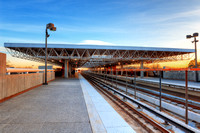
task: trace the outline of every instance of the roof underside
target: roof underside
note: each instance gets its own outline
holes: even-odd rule
[[[166,60],[181,60],[190,58],[189,54],[194,52],[194,49],[189,49],[169,48],[147,47],[140,47],[122,46],[88,45],[63,44],[48,44],[48,61],[52,63],[61,64],[65,61],[62,61],[66,59],[70,60],[70,63],[75,67],[93,67],[116,63],[120,61],[121,62],[135,62],[143,60],[145,61]],[[45,55],[45,44],[33,43],[4,43],[4,45],[10,53],[13,56],[26,59],[38,61],[44,61]]]

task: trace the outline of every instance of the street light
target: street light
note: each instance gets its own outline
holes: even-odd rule
[[[195,43],[195,68],[199,67],[198,66],[197,61],[197,48],[196,43],[199,41],[195,39],[197,38],[195,37],[198,37],[198,33],[193,33],[193,36],[191,35],[187,35],[186,38],[189,39],[193,37],[194,38],[194,42],[193,40],[192,43]],[[197,83],[198,81],[198,75],[197,71],[195,71],[196,79]]]
[[[51,31],[56,31],[56,26],[55,28],[53,23],[49,23],[46,25],[46,29],[45,42],[45,83],[44,81],[43,85],[48,85],[47,80],[47,55],[48,57],[47,50],[47,39],[50,35],[48,33],[48,29]]]

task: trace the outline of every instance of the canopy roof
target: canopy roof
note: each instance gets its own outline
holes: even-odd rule
[[[60,44],[48,44],[48,61],[50,62],[59,64],[65,62],[62,60],[68,59],[75,67],[79,67],[83,66],[88,67],[93,67],[120,62],[140,61],[143,60],[147,61],[152,60],[178,60],[187,59],[189,58],[188,54],[195,52],[195,50],[193,49],[168,48],[154,47],[147,47],[125,46],[118,46],[98,45],[94,45]],[[11,55],[16,57],[21,58],[39,61],[43,61],[45,57],[45,44],[37,43],[4,43],[4,47],[6,47],[11,54]]]

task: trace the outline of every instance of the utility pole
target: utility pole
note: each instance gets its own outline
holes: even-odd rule
[[[193,33],[193,36],[191,35],[187,35],[186,38],[189,39],[193,37],[194,38],[194,41],[191,42],[195,44],[195,68],[198,68],[197,55],[197,44],[198,40],[195,38],[198,37],[198,33]],[[198,81],[198,71],[195,71],[195,79],[197,83]]]

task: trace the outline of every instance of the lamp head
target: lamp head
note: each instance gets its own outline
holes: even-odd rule
[[[55,26],[54,25],[53,23],[48,23],[46,26],[47,29],[49,29]]]
[[[187,35],[186,38],[189,39],[193,37],[191,35]]]
[[[56,27],[51,27],[50,30],[52,31],[56,31]]]
[[[198,33],[193,33],[193,37],[198,37]]]

